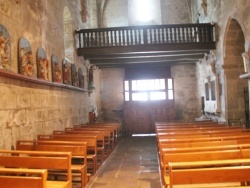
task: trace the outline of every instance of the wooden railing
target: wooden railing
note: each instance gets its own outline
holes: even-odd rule
[[[79,41],[79,48],[88,48],[103,47],[126,46],[162,44],[178,44],[185,43],[183,44],[192,43],[208,43],[215,42],[215,26],[212,24],[182,24],[180,25],[160,25],[144,26],[122,27],[107,28],[95,29],[85,29],[76,31]]]

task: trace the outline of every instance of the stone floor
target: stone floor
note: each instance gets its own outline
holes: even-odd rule
[[[156,138],[153,136],[140,136],[138,137],[126,137],[121,140],[106,162],[98,172],[96,176],[88,183],[87,188],[161,188],[160,178],[159,171],[157,154],[156,143]]]

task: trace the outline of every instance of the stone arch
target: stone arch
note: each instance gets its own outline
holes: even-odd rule
[[[68,7],[64,7],[63,17],[64,25],[64,41],[65,57],[69,62],[73,63],[74,61],[74,43],[73,26],[73,22],[71,13]]]
[[[244,68],[242,54],[245,50],[244,45],[245,47],[245,39],[244,34],[240,25],[238,21],[232,18],[228,21],[227,26],[226,33],[225,31],[224,46],[225,51],[224,58],[224,65],[223,65],[225,76],[225,82],[224,86],[225,96],[225,117],[228,122],[236,120],[244,124],[246,123],[245,111],[244,94],[244,89],[248,87],[247,81],[238,77],[244,73]]]

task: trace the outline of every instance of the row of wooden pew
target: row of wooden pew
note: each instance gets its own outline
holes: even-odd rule
[[[27,187],[46,188],[71,188],[75,181],[79,182],[82,188],[85,187],[90,180],[97,172],[114,149],[121,137],[121,127],[120,123],[98,123],[90,125],[79,125],[63,130],[55,130],[51,135],[37,135],[37,139],[33,140],[17,140],[16,145],[10,150],[0,150],[0,185],[4,187],[27,188]]]
[[[213,122],[206,123],[202,122],[196,123],[178,123],[156,122],[155,127],[159,157],[160,170],[161,174],[161,179],[163,186],[172,188],[176,186],[191,187],[229,187],[250,187],[250,131],[239,126],[231,127]]]

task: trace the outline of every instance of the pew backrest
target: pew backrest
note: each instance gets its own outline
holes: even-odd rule
[[[39,169],[43,169],[63,171],[66,173],[66,180],[62,182],[66,185],[64,186],[67,187],[71,188],[72,186],[72,181],[71,164],[72,156],[70,152],[58,152],[30,151],[4,150],[0,150],[0,166],[7,168],[24,168]]]
[[[0,168],[0,183],[1,187],[6,188],[14,188],[12,187],[19,188],[25,188],[29,187],[36,188],[46,188],[46,182],[48,174],[47,170],[45,169],[27,169],[9,168]],[[25,173],[25,177],[24,175]]]

